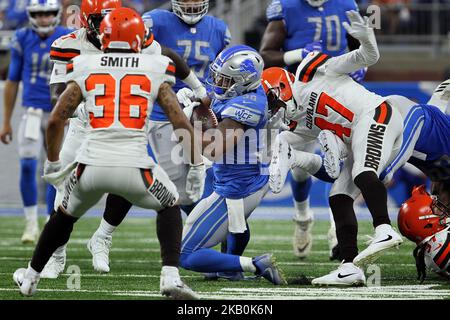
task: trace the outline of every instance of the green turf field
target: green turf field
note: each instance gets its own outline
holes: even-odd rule
[[[201,274],[182,270],[181,274],[185,282],[195,290],[205,299],[409,299],[450,299],[450,284],[431,273],[421,286],[417,281],[414,260],[412,256],[413,244],[406,240],[399,250],[393,249],[380,258],[366,273],[368,282],[376,286],[343,289],[337,288],[315,288],[298,280],[304,275],[308,280],[323,275],[336,268],[338,262],[329,262],[326,235],[328,223],[324,221],[317,221],[314,226],[314,241],[312,255],[303,261],[294,257],[291,250],[291,238],[293,231],[293,223],[289,221],[255,220],[250,222],[252,238],[246,252],[246,256],[255,256],[267,252],[273,252],[289,283],[287,286],[275,286],[263,279],[236,282],[220,281],[205,281]],[[100,219],[87,217],[80,220],[76,225],[68,246],[68,258],[66,266],[69,270],[57,280],[42,279],[39,284],[39,290],[34,299],[162,299],[159,293],[159,275],[160,269],[159,248],[156,236],[154,218],[127,218],[114,235],[111,256],[111,273],[104,275],[95,273],[91,265],[91,257],[86,247],[86,243],[97,227]],[[23,299],[12,279],[13,271],[20,267],[25,267],[31,256],[34,246],[21,244],[20,239],[23,226],[23,219],[19,217],[0,217],[0,299]],[[360,224],[359,246],[361,251],[365,246],[366,234],[372,234],[371,224],[365,221]],[[81,277],[77,277],[73,272],[78,266],[81,271]],[[379,283],[376,281],[377,273],[381,275]],[[81,286],[77,290],[77,278]]]

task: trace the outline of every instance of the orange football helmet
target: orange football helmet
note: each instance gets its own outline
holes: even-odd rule
[[[99,34],[99,30],[101,22],[106,15],[114,9],[122,7],[122,3],[121,0],[82,0],[81,5],[80,16],[81,26],[87,28],[89,32],[94,32]]]
[[[290,101],[293,97],[292,85],[295,80],[295,76],[291,73],[284,69],[279,67],[272,67],[263,71],[262,76],[262,85],[267,96],[268,100],[269,109],[272,115],[278,112],[281,107],[286,107],[286,102]]]
[[[446,206],[439,202],[436,196],[430,196],[427,192],[424,185],[413,188],[411,199],[410,197],[401,207],[398,216],[398,226],[401,234],[419,245],[422,241],[447,227],[449,223],[448,219],[450,215],[450,212]]]
[[[145,37],[146,29],[143,21],[140,15],[132,9],[122,7],[115,10],[106,15],[100,26],[100,38],[103,52],[107,49],[132,50],[137,53],[141,51]]]

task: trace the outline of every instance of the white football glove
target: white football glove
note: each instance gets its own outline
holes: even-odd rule
[[[200,86],[192,89],[195,96],[195,98],[202,99],[206,98],[207,96],[207,91],[205,87],[204,86]]]
[[[189,170],[187,177],[186,186],[186,192],[190,200],[194,202],[194,203],[201,199],[204,191],[206,175],[206,167],[203,162],[196,165],[191,164]]]
[[[360,41],[370,41],[371,38],[374,37],[374,30],[370,27],[369,20],[367,16],[362,17],[359,12],[353,10],[345,12],[350,22],[350,25],[347,21],[343,22],[343,26],[350,35],[354,38]]]
[[[289,130],[289,126],[285,123],[285,108],[280,108],[277,113],[270,118],[267,123],[267,129],[269,130],[274,129],[285,130]]]
[[[195,97],[195,95],[193,91],[191,89],[187,88],[181,88],[176,94],[178,100],[180,104],[184,107],[186,107],[190,105]]]
[[[56,161],[52,162],[47,159],[44,164],[44,176],[60,171],[61,171],[62,167],[62,163],[61,160]]]

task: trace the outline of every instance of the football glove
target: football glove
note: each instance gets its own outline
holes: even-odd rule
[[[320,52],[322,51],[322,42],[320,41],[314,41],[316,42],[309,43],[303,48],[302,53],[302,59],[304,59],[309,53],[317,51]]]
[[[184,107],[188,107],[192,102],[193,99],[194,101],[195,96],[194,92],[191,89],[187,88],[181,88],[176,94],[178,100],[180,104]]]
[[[282,130],[289,130],[289,126],[286,123],[285,114],[285,110],[284,108],[280,108],[277,113],[268,120],[267,125],[267,129],[269,130],[273,129]]]
[[[374,31],[370,26],[368,17],[362,17],[359,12],[354,10],[345,12],[350,22],[350,25],[347,21],[343,22],[343,26],[346,30],[348,34],[349,34],[354,38],[360,41],[369,41],[374,35]]]
[[[47,159],[44,164],[44,176],[60,171],[61,171],[62,165],[62,164],[61,160],[56,161],[52,162]]]
[[[191,164],[189,170],[187,177],[186,186],[186,192],[190,200],[194,203],[201,199],[204,191],[206,175],[206,167],[203,162],[195,165]]]

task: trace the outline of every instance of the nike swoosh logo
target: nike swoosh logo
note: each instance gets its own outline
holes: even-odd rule
[[[347,274],[345,275],[341,275],[339,272],[338,277],[339,279],[340,277],[340,279],[348,277],[352,275],[355,275],[356,273]]]
[[[386,239],[376,242],[377,243],[385,242],[391,240],[393,237],[390,235],[388,235],[388,237]]]

